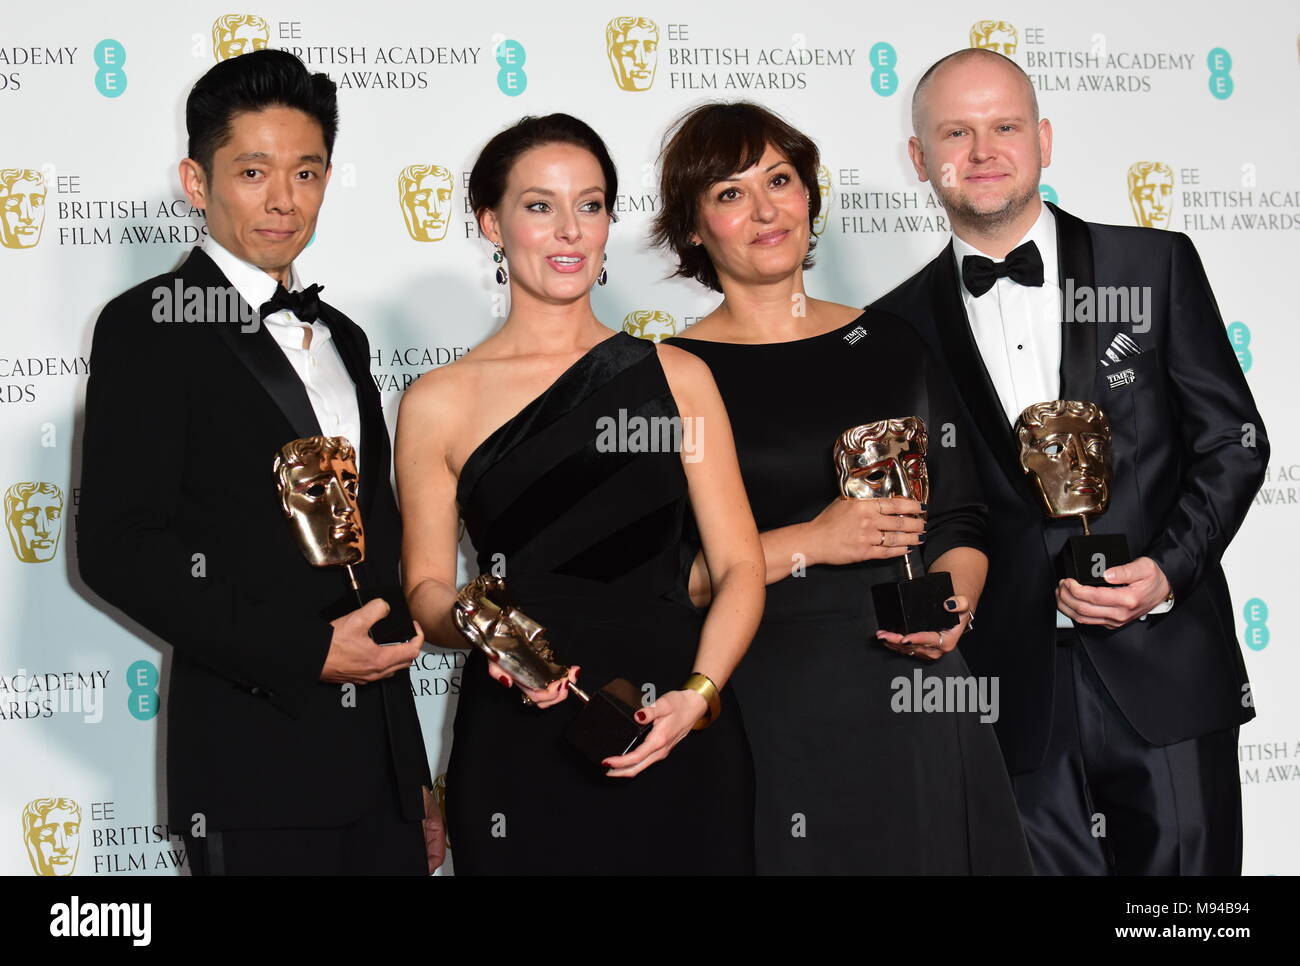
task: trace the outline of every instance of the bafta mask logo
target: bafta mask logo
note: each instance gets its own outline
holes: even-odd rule
[[[359,481],[353,446],[344,438],[316,436],[294,440],[282,447],[274,462],[283,513],[290,522],[305,556],[314,567],[347,566],[364,560],[364,532],[358,503]]]
[[[47,482],[18,482],[6,489],[4,500],[5,521],[13,549],[18,559],[26,563],[47,562],[55,556],[61,531],[64,503],[62,491],[57,485]]]
[[[976,48],[989,49],[1009,57],[1013,57],[1018,46],[1018,31],[1011,23],[1003,21],[981,20],[971,26],[969,36],[969,47]]]
[[[446,237],[450,221],[453,186],[453,176],[449,168],[434,164],[413,164],[403,169],[398,176],[399,199],[404,220],[410,237],[414,240],[424,242],[438,242]]]
[[[1139,226],[1167,229],[1171,226],[1174,192],[1174,175],[1171,167],[1163,162],[1139,161],[1129,167],[1127,177],[1129,198],[1136,221]]]
[[[623,321],[622,330],[630,335],[657,343],[677,335],[679,330],[678,325],[674,317],[667,312],[656,310],[636,310],[629,313]]]
[[[24,842],[34,873],[40,876],[64,876],[73,874],[80,844],[81,806],[70,798],[38,798],[27,803],[22,814],[22,821]]]
[[[0,211],[3,215],[3,220],[0,224],[0,244],[7,248],[16,249],[33,248],[40,241],[45,215],[46,184],[41,172],[31,169],[2,169],[0,173]]]
[[[624,91],[647,91],[653,84],[657,65],[660,30],[654,21],[640,17],[617,17],[608,22],[606,30],[606,49],[616,84]]]
[[[819,212],[812,225],[812,231],[815,236],[820,236],[826,228],[831,206],[832,185],[830,169],[823,165],[819,165],[817,169],[817,184],[821,206]]]
[[[846,497],[858,499],[905,498],[927,503],[929,496],[929,483],[925,457],[929,438],[924,423],[918,416],[876,421],[855,427],[842,434],[835,448],[835,457],[839,476],[840,492]]]
[[[1110,428],[1106,414],[1093,402],[1054,400],[1031,405],[1023,411],[1016,424],[1021,466],[1034,482],[1049,516],[1057,518],[1104,513],[1108,507],[1111,487]]]
[[[213,23],[212,34],[212,44],[215,60],[224,61],[248,52],[265,49],[269,42],[269,29],[266,19],[254,14],[228,14],[220,17]]]

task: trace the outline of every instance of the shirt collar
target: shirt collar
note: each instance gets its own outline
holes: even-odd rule
[[[276,291],[277,281],[263,270],[233,254],[208,235],[202,243],[202,247],[248,305],[255,311],[260,311],[260,307],[272,298]],[[286,287],[289,292],[298,292],[302,287],[295,266],[291,264],[289,274],[289,283]],[[283,316],[284,312],[276,312],[273,316]]]
[[[1041,208],[1039,216],[1027,232],[1011,249],[1030,241],[1035,242],[1042,258],[1044,270],[1044,284],[1060,288],[1059,269],[1057,250],[1057,229],[1054,217],[1046,204],[1040,202]],[[960,278],[962,259],[968,255],[987,255],[954,234],[952,238],[954,256]],[[1003,258],[992,258],[995,263],[1002,262]],[[965,288],[963,283],[963,294],[971,295]]]

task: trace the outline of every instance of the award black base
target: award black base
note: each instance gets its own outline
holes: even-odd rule
[[[1132,559],[1125,534],[1090,534],[1070,537],[1058,559],[1058,571],[1061,576],[1072,578],[1086,586],[1112,586],[1101,576],[1108,568],[1129,563]]]
[[[919,632],[946,630],[959,623],[959,615],[944,608],[944,602],[954,595],[950,574],[946,572],[934,572],[912,579],[872,585],[871,590],[878,628],[903,635]]]
[[[638,744],[651,727],[637,722],[634,716],[639,707],[638,693],[631,683],[623,679],[615,679],[591,694],[587,702],[566,730],[565,737],[582,756],[597,765],[601,765],[605,759],[625,754]]]
[[[369,634],[376,644],[385,645],[405,643],[417,635],[404,594],[400,588],[385,588],[379,590],[363,589],[358,592],[359,603],[363,605],[376,598],[383,598],[390,606],[389,614],[375,623],[370,629]]]

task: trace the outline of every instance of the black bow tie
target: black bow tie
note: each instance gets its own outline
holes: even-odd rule
[[[961,268],[963,284],[976,299],[992,288],[999,277],[1007,277],[1020,285],[1040,287],[1044,284],[1044,270],[1041,255],[1035,243],[1030,241],[1011,251],[1003,262],[997,263],[987,257],[976,255],[963,256]]]
[[[264,320],[271,314],[284,310],[292,311],[297,318],[303,322],[310,324],[316,321],[320,315],[320,305],[319,294],[324,288],[318,284],[313,284],[296,293],[289,293],[282,284],[277,284],[276,290],[272,298],[260,306],[260,317]]]

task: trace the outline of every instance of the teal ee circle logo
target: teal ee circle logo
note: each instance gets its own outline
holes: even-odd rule
[[[527,77],[523,68],[526,58],[525,48],[517,41],[508,38],[498,44],[496,50],[496,61],[499,67],[497,75],[497,84],[500,91],[507,96],[517,96],[523,93],[527,86]]]
[[[94,79],[97,90],[104,97],[114,98],[123,94],[127,86],[127,77],[122,67],[126,59],[124,47],[117,40],[103,39],[94,48],[94,60],[98,68]]]
[[[871,76],[871,87],[878,96],[892,96],[898,88],[898,77],[893,68],[897,65],[897,55],[894,47],[886,42],[878,42],[871,48],[868,59],[873,69]]]
[[[149,720],[157,715],[159,708],[159,697],[158,693],[159,673],[157,667],[149,661],[139,660],[130,665],[126,672],[125,679],[129,689],[128,710],[132,716],[141,721]]]
[[[1239,321],[1235,321],[1227,326],[1227,334],[1236,354],[1238,361],[1243,373],[1249,372],[1253,362],[1253,358],[1249,346],[1251,339],[1251,334],[1248,326]]]
[[[1258,598],[1252,598],[1246,602],[1243,608],[1243,616],[1245,620],[1244,642],[1251,649],[1257,651],[1264,649],[1269,644],[1269,631],[1267,626],[1268,612],[1267,606],[1263,600]]]
[[[1043,201],[1055,204],[1059,204],[1059,200],[1057,192],[1052,186],[1045,184],[1040,184],[1039,189],[1040,196]]]
[[[1210,73],[1208,85],[1211,95],[1220,100],[1229,98],[1232,94],[1234,89],[1234,83],[1230,73],[1232,65],[1232,59],[1230,55],[1225,49],[1216,47],[1207,54],[1207,63]]]

